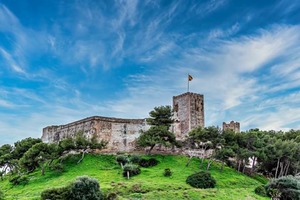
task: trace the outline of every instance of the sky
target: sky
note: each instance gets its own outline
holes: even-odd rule
[[[147,118],[148,114],[155,106],[172,105],[172,97],[187,92],[187,77],[189,73],[194,77],[189,86],[191,92],[204,94],[205,118],[205,126],[221,126],[222,122],[240,121],[242,131],[254,128],[265,130],[279,130],[300,129],[300,2],[293,0],[154,0],[62,0],[58,1],[48,0],[0,0],[0,145],[7,143],[11,144],[27,137],[41,137],[43,127],[63,124],[91,116],[99,116],[129,118]]]

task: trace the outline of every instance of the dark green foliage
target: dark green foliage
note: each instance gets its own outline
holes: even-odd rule
[[[154,110],[153,110],[149,113],[150,117],[150,118],[147,119],[147,121],[150,125],[157,126],[165,126],[169,128],[172,123],[173,123],[172,116],[172,111],[171,106],[158,106],[160,107],[155,107]]]
[[[88,177],[89,176],[81,176],[76,179],[75,182],[72,183],[70,187],[71,195],[71,199],[74,200],[100,200],[102,195],[101,196],[100,187],[98,182],[96,179]]]
[[[116,200],[118,196],[119,195],[115,192],[109,192],[104,199],[107,200]]]
[[[158,164],[158,160],[157,160],[154,158],[150,158],[149,160],[145,159],[141,159],[139,162],[139,165],[142,167],[147,167],[145,168],[155,166]]]
[[[62,173],[64,169],[63,164],[61,163],[53,163],[50,167],[51,170],[57,172],[58,173]]]
[[[62,151],[66,151],[71,150],[76,148],[75,143],[75,141],[71,138],[66,138],[64,139],[59,142],[59,146],[61,147]]]
[[[10,177],[9,182],[13,184],[11,185],[24,185],[28,184],[29,180],[29,178],[25,175],[18,175]]]
[[[41,139],[29,138],[25,138],[27,139],[24,139],[15,143],[14,144],[15,148],[14,149],[13,154],[16,159],[20,159],[32,146],[38,143],[41,143],[42,142]]]
[[[131,155],[131,157],[129,159],[131,163],[138,164],[139,163],[141,159],[140,156],[136,155]]]
[[[192,186],[192,187],[205,189],[206,188],[214,188],[216,183],[215,179],[213,178],[209,172],[206,172],[202,171],[191,175],[187,177],[186,182],[187,183]]]
[[[300,177],[289,176],[285,176],[283,177],[279,177],[281,178],[271,180],[266,186],[266,188],[267,194],[271,195],[277,190],[280,195],[281,199],[286,200],[293,200],[300,199]]]
[[[129,160],[127,156],[123,155],[118,155],[116,158],[116,160],[119,164],[123,166],[127,163],[129,162]]]
[[[267,193],[265,189],[264,185],[261,185],[255,188],[255,193],[261,196],[265,196],[263,197],[267,196]]]
[[[172,175],[172,171],[168,168],[167,167],[164,171],[164,173],[163,173],[165,177],[168,177]]]
[[[66,200],[71,199],[70,188],[68,185],[68,187],[56,188],[49,189],[45,190],[41,193],[41,199],[44,200]]]
[[[80,176],[82,177],[77,177],[75,181],[68,186],[66,187],[59,188],[55,188],[44,190],[41,194],[41,199],[44,200],[98,200],[103,199],[100,191],[100,187],[98,182],[96,179],[88,177],[89,176]]]
[[[123,172],[123,176],[126,177],[127,177],[127,176],[129,172],[129,177],[130,177],[140,174],[141,172],[140,168],[136,165],[132,164],[126,164],[124,167]]]

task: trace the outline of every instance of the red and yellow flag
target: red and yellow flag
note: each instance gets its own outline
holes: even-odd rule
[[[192,81],[193,79],[194,78],[190,75],[188,75],[188,81]]]

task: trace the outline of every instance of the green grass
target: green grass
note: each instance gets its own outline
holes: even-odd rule
[[[104,193],[116,193],[119,199],[147,199],[151,200],[166,199],[212,199],[233,200],[248,199],[246,200],[259,199],[269,199],[258,196],[254,193],[254,189],[262,183],[238,172],[233,169],[226,167],[222,173],[219,172],[220,164],[216,163],[212,165],[210,171],[212,175],[217,181],[216,188],[212,189],[195,189],[185,183],[187,176],[199,170],[200,159],[193,159],[188,167],[184,167],[189,158],[182,156],[174,156],[166,155],[144,156],[147,157],[154,157],[161,162],[156,166],[149,168],[141,168],[142,173],[128,180],[122,176],[122,170],[115,162],[115,156],[109,155],[87,155],[79,165],[75,163],[79,160],[79,156],[74,156],[65,160],[65,170],[61,175],[51,171],[46,171],[45,176],[41,176],[39,170],[29,175],[30,181],[28,185],[22,186],[11,186],[8,180],[0,181],[0,186],[5,195],[5,199],[31,200],[36,199],[40,199],[40,193],[44,190],[49,188],[65,186],[71,182],[78,176],[87,175],[95,178],[99,180],[101,189]],[[174,174],[170,177],[163,177],[164,168],[170,168]]]

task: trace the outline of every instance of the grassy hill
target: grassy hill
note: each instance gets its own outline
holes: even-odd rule
[[[165,199],[213,199],[232,200],[245,199],[249,200],[254,199],[269,199],[258,196],[254,193],[254,189],[261,183],[230,168],[226,167],[222,173],[219,172],[220,164],[213,164],[210,171],[212,175],[217,181],[216,188],[212,189],[195,189],[185,183],[187,176],[199,170],[200,159],[193,159],[188,167],[184,167],[189,158],[182,156],[158,155],[152,156],[161,162],[158,165],[150,168],[141,168],[142,173],[128,180],[122,176],[122,170],[115,162],[115,156],[111,155],[87,155],[80,164],[75,164],[79,159],[79,155],[68,158],[65,162],[65,167],[64,172],[60,174],[47,170],[45,176],[41,176],[39,170],[29,175],[30,181],[28,185],[22,186],[11,186],[8,180],[0,181],[0,186],[5,195],[5,199],[31,200],[36,199],[40,199],[40,194],[43,190],[48,188],[65,186],[72,181],[78,176],[87,175],[99,179],[101,190],[106,193],[111,192],[118,194],[118,199],[148,199],[152,200]],[[164,168],[170,168],[174,174],[170,177],[163,177]]]

